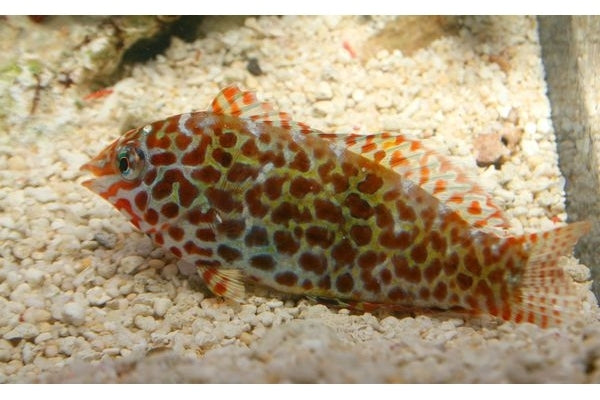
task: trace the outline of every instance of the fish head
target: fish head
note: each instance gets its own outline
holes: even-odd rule
[[[144,175],[148,172],[148,160],[147,151],[141,144],[141,133],[144,128],[138,128],[128,131],[105,148],[97,155],[89,161],[81,166],[80,170],[91,172],[94,178],[83,181],[82,185],[108,201],[131,220],[138,228],[143,212],[139,207],[141,198],[148,195],[139,193],[147,191],[143,184]]]

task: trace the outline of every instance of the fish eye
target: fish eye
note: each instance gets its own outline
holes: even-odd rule
[[[131,145],[126,145],[118,150],[116,162],[120,173],[123,178],[127,180],[133,180],[139,177],[144,167],[144,154],[142,150]]]

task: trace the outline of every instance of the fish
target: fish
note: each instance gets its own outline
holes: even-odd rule
[[[243,303],[248,283],[262,285],[282,292],[358,309],[435,310],[472,315],[488,314],[505,321],[534,323],[543,327],[566,323],[581,314],[581,304],[574,283],[559,264],[560,257],[571,254],[576,241],[590,229],[589,221],[575,222],[542,232],[510,235],[508,219],[486,191],[456,163],[419,139],[401,132],[363,133],[324,133],[296,120],[233,84],[222,89],[206,111],[187,112],[128,130],[80,168],[95,175],[81,184],[110,202],[135,226],[197,273],[214,295]]]

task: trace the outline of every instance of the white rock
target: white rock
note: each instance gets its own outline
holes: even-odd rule
[[[153,305],[154,315],[158,317],[162,317],[167,313],[168,309],[172,307],[172,302],[170,299],[166,298],[156,298]]]
[[[20,170],[24,170],[30,168],[29,164],[22,156],[18,155],[14,155],[8,159],[8,165],[9,169],[17,171]]]
[[[536,123],[532,122],[528,122],[527,124],[526,122],[524,129],[527,134],[532,135],[536,133],[537,127]]]
[[[45,276],[44,272],[34,268],[28,268],[24,273],[24,277],[27,282],[33,287],[37,287],[41,285],[41,284],[44,280]]]
[[[68,336],[66,337],[57,339],[58,349],[59,352],[68,356],[72,355],[75,350],[76,342],[76,338],[72,336]]]
[[[58,354],[58,347],[52,343],[44,348],[44,355],[49,358],[54,357],[56,357]]]
[[[258,319],[263,325],[267,327],[272,325],[274,320],[275,315],[273,312],[269,311],[264,311],[266,312],[263,312],[258,315]]]
[[[334,109],[334,104],[330,101],[317,101],[313,106],[313,115],[316,117],[325,117],[332,114]]]
[[[120,260],[120,266],[123,273],[130,274],[134,273],[140,266],[144,263],[145,259],[139,256],[133,255],[135,256],[126,256]]]
[[[101,306],[111,299],[102,287],[95,287],[90,289],[86,293],[86,297],[88,301],[91,305],[97,306]]]
[[[12,359],[13,351],[13,346],[7,340],[1,339],[0,340],[0,362],[7,362],[11,360]]]
[[[547,134],[551,132],[552,130],[552,123],[550,119],[548,118],[542,118],[537,121],[537,131],[538,131],[543,134]]]
[[[539,146],[537,142],[532,140],[522,140],[521,142],[521,146],[523,151],[526,156],[532,156],[538,153],[539,151]]]
[[[23,314],[23,321],[31,323],[37,323],[46,321],[50,321],[51,315],[49,311],[43,309],[33,308],[28,308]]]
[[[267,302],[266,305],[272,309],[277,308],[279,308],[283,306],[283,302],[281,300],[275,299]]]
[[[62,320],[67,323],[69,323],[75,326],[81,326],[85,321],[85,316],[86,308],[82,304],[75,302],[69,302],[64,305],[62,312]]]
[[[134,322],[135,326],[147,332],[151,332],[155,331],[158,325],[158,324],[152,316],[146,316],[138,315],[134,318]]]
[[[117,268],[116,264],[108,260],[104,260],[99,263],[96,269],[97,273],[102,277],[106,279],[108,279],[114,276],[116,272]]]
[[[30,246],[25,245],[21,243],[17,243],[19,244],[15,244],[12,248],[12,252],[15,257],[21,260],[28,258],[31,254],[33,250]]]
[[[52,333],[48,332],[42,332],[34,339],[34,343],[37,344],[39,344],[49,340],[53,338]]]
[[[0,215],[0,227],[5,227],[10,229],[14,229],[15,225],[14,219],[12,218],[8,215]]]
[[[326,82],[320,82],[317,86],[317,87],[315,91],[315,99],[318,100],[331,100],[333,97],[333,93],[330,85]]]
[[[26,342],[23,346],[21,354],[22,354],[22,359],[24,364],[30,364],[34,359],[36,354],[34,345],[31,343]]]
[[[58,198],[57,194],[49,187],[43,186],[44,187],[28,188],[25,189],[25,194],[29,195],[39,202],[44,203],[52,202],[57,200]]]
[[[14,328],[10,331],[4,334],[3,338],[7,340],[26,339],[32,339],[39,334],[39,329],[34,325],[30,323],[21,323]]]
[[[10,296],[10,299],[17,302],[23,303],[26,296],[28,296],[31,291],[31,287],[26,283],[21,283],[15,288],[13,290]]]
[[[364,90],[360,89],[355,89],[352,93],[352,99],[356,102],[358,103],[364,100],[365,98],[365,94]]]
[[[194,343],[201,347],[206,347],[214,345],[218,343],[223,339],[224,335],[223,330],[219,328],[216,328],[209,332],[202,331],[197,333],[194,337]]]
[[[235,320],[228,323],[223,326],[223,333],[225,338],[231,338],[238,337],[244,330],[244,324],[239,320]]]

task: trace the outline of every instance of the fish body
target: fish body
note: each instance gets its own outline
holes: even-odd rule
[[[177,115],[128,131],[83,167],[97,176],[83,184],[109,201],[158,244],[195,268],[213,293],[240,301],[244,296],[245,279],[282,291],[326,299],[337,299],[341,304],[407,308],[429,308],[491,314],[506,320],[535,322],[543,326],[564,321],[577,308],[573,285],[557,263],[559,256],[568,254],[579,237],[589,229],[587,222],[577,223],[538,234],[511,236],[501,233],[507,220],[488,195],[449,161],[417,140],[398,134],[350,135],[326,134],[291,120],[288,114],[274,111],[269,104],[259,102],[253,94],[229,86],[218,95],[207,111]]]

